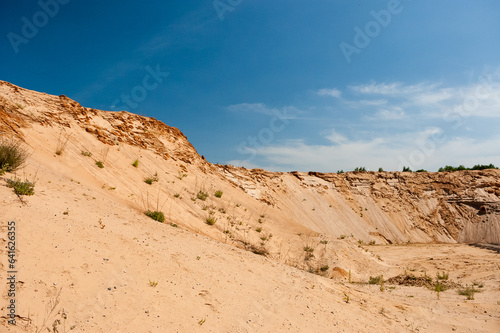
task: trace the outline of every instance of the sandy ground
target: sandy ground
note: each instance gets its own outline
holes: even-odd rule
[[[381,232],[399,239],[430,239],[416,216],[406,217],[406,201],[400,198],[399,211],[382,214],[392,203],[384,196],[378,204],[369,196],[369,188],[362,183],[350,192],[311,175],[299,181],[294,175],[272,175],[259,183],[259,175],[252,178],[243,170],[241,177],[228,174],[225,169],[202,161],[187,141],[173,130],[163,137],[169,158],[150,147],[121,143],[105,144],[54,107],[67,100],[23,90],[22,94],[4,86],[3,96],[22,106],[22,111],[37,121],[22,130],[30,155],[24,169],[0,176],[0,251],[1,315],[0,332],[500,332],[500,255],[495,252],[462,244],[364,245],[372,240],[384,244]],[[449,280],[463,286],[475,284],[479,290],[470,301],[455,288],[438,293],[427,287],[367,284],[370,276],[382,275],[386,279],[401,274],[435,277],[447,271]],[[16,327],[7,325],[10,300],[8,278],[8,222],[16,222]],[[15,177],[35,181],[35,195],[19,199],[5,181]],[[166,223],[156,222],[143,214],[148,208],[165,212]],[[109,125],[117,119],[105,120],[98,114],[84,120],[116,131]],[[131,138],[156,138],[152,130],[137,127]],[[482,177],[494,188],[496,173]],[[62,139],[67,141],[61,154],[54,154]],[[200,190],[209,194],[206,200],[196,199]],[[149,186],[144,180],[149,177],[159,178]],[[396,192],[388,185],[378,193]],[[207,217],[218,219],[213,226],[206,223]],[[267,250],[267,257],[253,253],[262,249]],[[481,187],[484,197],[495,198]],[[217,190],[224,192],[220,199],[213,194]],[[450,234],[443,232],[440,237],[450,240]],[[104,168],[97,167],[96,161],[104,161]],[[131,166],[134,159],[139,161],[138,167]]]
[[[422,287],[388,286],[382,293],[379,286],[366,284],[367,278],[339,281],[312,274],[192,232],[186,229],[156,222],[136,210],[113,199],[109,189],[93,190],[47,169],[39,168],[35,196],[26,198],[25,206],[4,184],[0,187],[2,230],[1,241],[6,241],[6,221],[15,220],[17,229],[18,281],[17,302],[18,328],[6,327],[4,318],[2,330],[36,332],[48,328],[63,332],[73,327],[75,332],[275,332],[279,331],[300,332],[392,332],[411,331],[434,332],[497,332],[500,327],[500,257],[496,252],[463,245],[361,246],[366,255],[380,257],[379,274],[389,277],[405,271],[433,276],[439,271],[449,272],[449,279],[465,285],[478,281],[483,284],[482,292],[476,293],[474,300],[468,300],[453,290],[442,292],[438,301],[435,292]],[[6,250],[2,247],[2,271],[6,268]],[[4,290],[2,309],[4,314],[8,298]],[[36,171],[27,168],[27,175]],[[3,284],[6,275],[1,276]]]

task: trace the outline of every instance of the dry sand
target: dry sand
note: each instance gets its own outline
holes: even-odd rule
[[[385,205],[393,200],[367,193],[363,183],[353,190],[329,184],[324,178],[301,174],[274,174],[215,166],[205,162],[179,132],[151,125],[141,130],[141,118],[131,118],[127,124],[136,127],[129,136],[138,143],[116,141],[112,146],[108,142],[115,120],[106,117],[129,116],[121,113],[87,113],[86,126],[100,126],[101,134],[86,130],[75,118],[57,110],[61,98],[33,92],[3,84],[1,91],[5,123],[13,121],[12,105],[20,104],[18,122],[24,122],[16,131],[21,134],[31,153],[26,166],[15,174],[0,176],[0,241],[7,244],[7,221],[16,221],[17,275],[17,327],[7,325],[8,288],[2,289],[0,332],[223,332],[500,332],[500,255],[493,251],[455,243],[462,226],[435,232],[450,243],[431,244],[432,226],[416,228],[418,217],[406,216],[404,198],[397,211],[384,214]],[[449,279],[463,286],[476,284],[478,291],[470,301],[453,289],[438,293],[425,287],[392,285],[367,285],[370,276],[383,275],[385,279],[401,274],[435,277],[449,271]],[[23,198],[24,204],[6,185],[5,179],[16,177],[36,180],[35,195]],[[7,250],[5,244],[0,251],[1,283],[6,286]],[[166,223],[159,223],[144,215],[146,209],[159,209],[165,213]],[[475,182],[483,181],[494,189],[499,173],[485,173],[475,177]],[[426,244],[388,245],[386,239],[402,242],[410,239],[425,240]],[[492,200],[498,196],[483,186],[477,193]],[[54,154],[63,137],[69,139],[61,155]],[[207,200],[194,199],[200,189],[210,194]],[[157,174],[159,180],[148,186],[143,179]],[[252,253],[262,247],[268,251],[267,257]],[[214,226],[204,222],[210,215],[218,219]],[[432,197],[419,210],[439,200]],[[215,190],[224,191],[221,199],[214,196]],[[97,168],[95,161],[104,161],[104,168]],[[364,245],[372,240],[384,245]],[[140,164],[137,168],[131,165],[137,158]],[[81,151],[92,152],[92,156],[83,156]],[[318,269],[326,265],[325,273]]]

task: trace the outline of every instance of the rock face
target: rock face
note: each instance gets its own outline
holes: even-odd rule
[[[314,210],[300,220],[310,220],[303,224],[320,233],[333,233],[337,230],[344,234],[349,234],[353,230],[363,233],[366,239],[376,240],[381,243],[428,242],[500,243],[500,170],[413,173],[409,172],[353,172],[341,174],[311,172],[307,173],[295,172],[285,174],[226,167],[225,171],[228,179],[246,189],[248,193],[269,204],[278,206],[294,215],[301,213],[297,207],[307,203],[308,198],[315,199]],[[288,194],[301,199],[285,206]],[[334,211],[323,215],[314,213],[318,210],[324,211],[329,209]]]
[[[93,140],[110,147],[131,147],[156,154],[166,163],[180,168],[179,175],[191,167],[191,174],[216,188],[233,188],[234,196],[243,191],[247,201],[256,202],[252,209],[257,216],[261,211],[268,210],[278,223],[299,226],[312,232],[336,237],[352,235],[362,241],[382,244],[412,242],[431,242],[500,243],[500,170],[413,173],[409,172],[352,172],[341,174],[309,172],[278,173],[258,169],[250,170],[229,166],[213,165],[200,156],[181,131],[153,118],[140,116],[126,112],[110,112],[87,108],[63,95],[55,96],[24,89],[0,80],[0,133],[4,136],[15,136],[27,142],[31,134],[46,128],[56,133],[71,129],[76,141],[90,135]],[[178,209],[192,210],[187,204]],[[194,219],[200,213],[193,211]],[[193,186],[199,186],[198,179]]]

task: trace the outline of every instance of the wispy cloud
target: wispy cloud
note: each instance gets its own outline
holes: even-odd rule
[[[297,119],[297,115],[303,113],[303,112],[294,106],[287,106],[281,109],[273,108],[266,105],[262,103],[241,103],[232,105],[226,107],[227,110],[231,112],[242,113],[254,113],[261,114],[269,116],[275,116],[279,114],[281,119]]]
[[[321,96],[329,96],[337,98],[340,98],[342,94],[341,91],[335,88],[331,89],[321,89],[317,91],[317,94]]]
[[[337,124],[334,129],[323,131],[319,134],[323,140],[312,140],[306,126],[304,133],[297,131],[283,135],[284,139],[256,147],[252,167],[258,166],[279,170],[311,170],[322,171],[351,170],[357,166],[363,166],[373,169],[400,170],[402,165],[433,170],[447,164],[500,164],[500,153],[497,148],[500,143],[500,135],[493,131],[500,118],[500,75],[485,75],[473,83],[453,86],[438,82],[424,82],[409,84],[398,82],[377,83],[373,81],[362,85],[348,86],[342,91],[338,89],[324,89],[317,91],[318,95],[335,97],[331,104],[324,107],[333,118],[322,120],[323,125],[327,120]],[[229,108],[233,110],[271,114],[272,110],[263,104],[238,104]],[[350,116],[342,118],[342,126],[338,122],[337,117],[340,112]],[[481,119],[489,119],[486,123]]]
[[[352,141],[342,136],[335,134],[328,139],[332,140],[332,145],[322,145],[306,144],[304,140],[290,140],[285,142],[256,149],[256,154],[260,157],[253,166],[270,166],[278,170],[292,170],[334,172],[341,169],[347,171],[359,166],[363,166],[371,170],[377,170],[380,166],[386,170],[401,170],[402,165],[405,165],[405,156],[410,155],[415,142],[427,143],[431,137],[440,134],[440,128],[429,128],[422,131],[394,135],[378,136],[370,140],[358,140]],[[487,164],[491,163],[500,164],[500,154],[496,148],[500,143],[500,134],[485,140],[479,140],[471,138],[457,137],[451,138],[442,145],[436,148],[431,160],[427,160],[425,164],[420,166],[427,168],[431,171],[448,164],[464,164],[470,166],[479,163]],[[464,151],[471,152],[464,157]]]

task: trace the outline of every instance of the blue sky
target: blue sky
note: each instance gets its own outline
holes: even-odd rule
[[[182,130],[197,150],[213,163],[222,163],[284,171],[292,170],[333,172],[363,166],[369,169],[401,170],[402,166],[433,171],[444,165],[500,164],[500,1],[432,0],[328,0],[306,1],[302,0],[130,1],[59,0],[21,1],[1,1],[0,78],[26,88],[58,95],[65,94],[85,106],[106,110],[123,110],[154,117]]]

